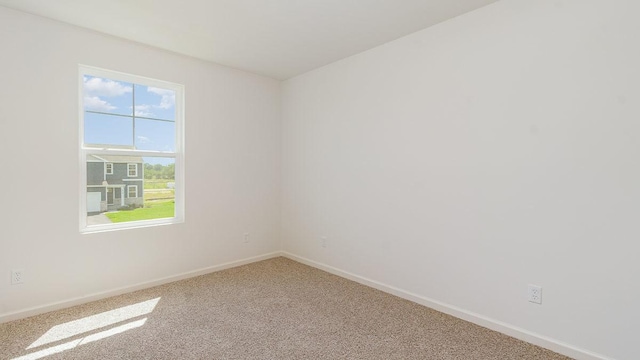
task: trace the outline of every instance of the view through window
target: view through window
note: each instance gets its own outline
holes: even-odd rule
[[[81,67],[81,150],[83,162],[83,181],[86,185],[81,192],[81,231],[88,231],[143,226],[181,221],[183,217],[182,196],[182,140],[182,87],[176,84],[98,69]]]

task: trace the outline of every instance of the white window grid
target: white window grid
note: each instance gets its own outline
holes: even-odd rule
[[[138,186],[136,185],[129,185],[128,188],[128,198],[137,198],[138,196]],[[132,189],[133,191],[133,196],[132,193]]]
[[[80,194],[79,198],[80,220],[80,233],[88,233],[144,227],[184,222],[184,172],[183,168],[184,158],[184,110],[183,106],[184,98],[184,86],[164,81],[84,65],[80,65],[78,81],[79,96],[78,97],[79,121],[80,175]],[[126,150],[116,146],[112,148],[105,146],[98,147],[93,144],[84,144],[84,135],[83,79],[85,75],[93,76],[136,84],[158,87],[175,91],[176,96],[175,105],[175,151]],[[87,226],[87,201],[86,190],[87,168],[86,164],[88,155],[104,155],[172,158],[175,162],[175,190],[174,217],[139,221]]]
[[[137,177],[138,175],[138,164],[136,163],[128,163],[127,166],[127,171],[128,177]]]

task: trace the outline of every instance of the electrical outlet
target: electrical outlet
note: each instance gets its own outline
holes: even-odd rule
[[[327,246],[327,238],[325,237],[321,237],[321,246],[322,248],[326,248]]]
[[[250,235],[249,233],[245,233],[244,236],[244,243],[249,243],[250,241]]]
[[[11,284],[13,285],[20,284],[24,283],[24,270],[20,269],[15,269],[11,271]]]
[[[529,284],[528,287],[528,301],[533,303],[540,304],[541,304],[542,300],[542,289],[540,286]]]

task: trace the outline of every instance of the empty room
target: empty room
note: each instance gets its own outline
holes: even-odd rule
[[[640,224],[640,2],[628,0],[46,0],[0,0],[0,149],[3,154],[0,278],[0,359],[546,359],[639,360]]]

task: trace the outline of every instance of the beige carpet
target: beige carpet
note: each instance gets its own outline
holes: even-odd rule
[[[330,359],[568,359],[560,355],[399,298],[284,258],[277,258],[223,271],[0,325],[0,355],[4,359]]]

